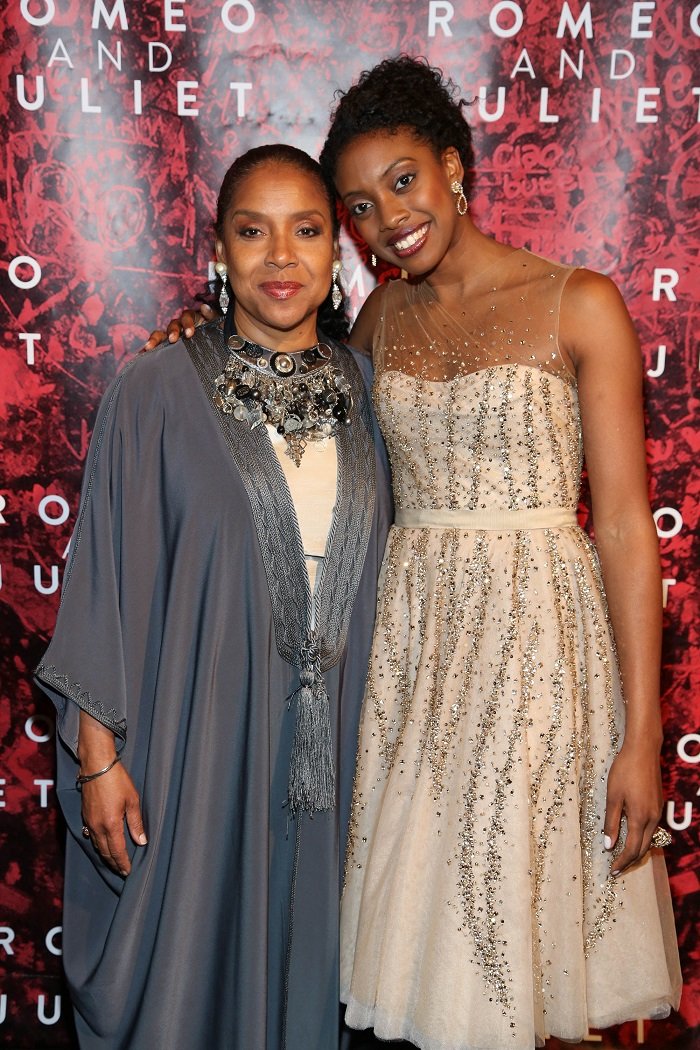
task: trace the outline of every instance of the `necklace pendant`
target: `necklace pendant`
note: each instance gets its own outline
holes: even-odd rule
[[[306,447],[306,442],[299,432],[285,433],[284,437],[287,444],[286,454],[294,463],[299,468],[301,460]]]

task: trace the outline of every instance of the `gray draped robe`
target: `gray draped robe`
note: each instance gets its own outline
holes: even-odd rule
[[[299,687],[299,669],[278,655],[271,594],[243,475],[248,465],[237,462],[186,346],[182,343],[139,356],[115,380],[102,401],[93,437],[55,634],[36,676],[56,704],[58,715],[58,794],[68,826],[64,912],[64,961],[82,1050],[330,1050],[338,1044],[337,962],[339,877],[349,810],[359,716],[374,619],[377,575],[391,513],[385,453],[370,415],[355,411],[351,435],[372,459],[376,473],[376,497],[342,655],[324,676],[330,699],[339,802],[334,810],[290,819],[285,805],[295,716],[286,699]],[[79,708],[114,729],[122,758],[141,796],[148,846],[130,848],[133,870],[125,881],[109,871],[81,834],[81,797],[75,786]],[[342,541],[358,503],[339,498],[329,545]],[[370,379],[369,362],[337,347],[343,370]],[[282,519],[288,518],[290,566],[303,558],[285,498]],[[352,469],[338,440],[339,474]]]

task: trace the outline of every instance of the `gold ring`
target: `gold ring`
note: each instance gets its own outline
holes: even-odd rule
[[[652,835],[651,840],[651,846],[655,848],[663,848],[670,845],[673,840],[671,834],[666,829],[659,826]]]

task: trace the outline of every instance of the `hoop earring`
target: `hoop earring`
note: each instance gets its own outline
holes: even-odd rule
[[[222,282],[222,287],[219,296],[219,303],[223,316],[225,317],[229,306],[230,300],[227,289],[227,267],[225,263],[218,261],[215,265],[215,270]]]
[[[457,211],[460,216],[464,216],[468,210],[468,202],[464,192],[462,184],[458,180],[454,180],[451,184],[451,190],[456,196],[456,205]]]
[[[341,268],[341,264],[340,260],[336,260],[333,262],[332,273],[332,284],[331,297],[333,308],[337,311],[340,307],[343,300],[343,295],[339,283],[339,275]]]

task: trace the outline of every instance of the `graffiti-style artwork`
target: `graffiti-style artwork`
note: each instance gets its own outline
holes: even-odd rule
[[[686,984],[680,1013],[663,1022],[631,1023],[591,1038],[581,1046],[688,1048],[700,1042],[698,785],[700,665],[697,594],[691,575],[698,562],[698,320],[700,192],[700,8],[682,0],[634,3],[456,0],[452,3],[417,0],[242,0],[231,2],[9,0],[0,13],[0,108],[2,168],[0,187],[0,438],[2,449],[0,480],[0,895],[0,1047],[69,1050],[75,1046],[61,964],[62,823],[53,786],[54,749],[53,710],[31,683],[31,674],[52,630],[91,429],[101,394],[124,360],[139,350],[151,329],[206,292],[212,254],[212,221],[218,185],[232,158],[252,145],[285,140],[318,154],[335,92],[383,57],[403,51],[424,55],[452,76],[474,129],[477,160],[471,209],[483,230],[549,257],[606,272],[619,284],[639,331],[644,358],[651,496],[660,540],[665,600],[664,695],[666,822],[674,837],[667,854]],[[356,310],[377,280],[393,276],[373,267],[361,239],[348,227],[343,240],[343,278]]]

